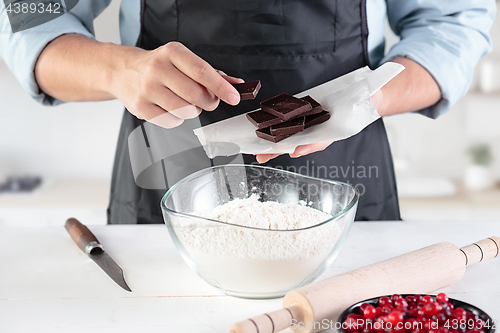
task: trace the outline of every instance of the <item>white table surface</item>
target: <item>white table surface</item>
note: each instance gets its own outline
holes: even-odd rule
[[[77,248],[63,227],[20,228],[0,227],[0,332],[192,332],[226,332],[234,322],[256,315],[281,308],[282,299],[266,300],[246,300],[226,296],[206,283],[189,269],[175,249],[165,225],[124,225],[120,226],[89,226],[108,252],[123,269],[132,293],[124,291],[102,272],[96,264]],[[493,235],[500,236],[500,222],[356,222],[339,257],[321,278],[327,277],[443,241],[449,241],[461,247]],[[452,297],[474,304],[487,312],[495,319],[500,319],[500,257],[469,267],[463,280],[442,290]]]

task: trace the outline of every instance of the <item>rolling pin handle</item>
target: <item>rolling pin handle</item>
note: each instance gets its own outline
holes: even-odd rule
[[[285,308],[280,310],[279,310],[254,317],[237,323],[231,326],[230,333],[276,333],[290,327],[291,323],[294,318],[294,309]]]
[[[490,259],[500,256],[500,237],[493,236],[461,248],[461,250],[465,257],[465,265],[468,266]]]

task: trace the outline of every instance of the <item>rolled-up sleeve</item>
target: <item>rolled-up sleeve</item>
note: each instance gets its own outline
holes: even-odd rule
[[[13,34],[3,1],[0,2],[0,55],[4,60],[12,72],[22,85],[26,92],[37,101],[45,105],[55,105],[62,102],[42,92],[36,83],[34,73],[34,68],[37,60],[40,54],[48,43],[61,35],[74,33],[83,35],[90,38],[94,38],[93,20],[110,4],[111,0],[82,0],[69,12],[53,20],[36,27]]]
[[[495,0],[454,0],[450,1],[422,0],[387,0],[387,10],[389,22],[393,31],[401,37],[401,41],[393,46],[382,62],[388,61],[397,56],[403,56],[415,61],[427,69],[437,82],[441,90],[442,98],[437,104],[417,112],[432,118],[440,116],[452,107],[460,98],[464,96],[470,86],[474,69],[479,59],[493,49],[489,34],[496,12]]]

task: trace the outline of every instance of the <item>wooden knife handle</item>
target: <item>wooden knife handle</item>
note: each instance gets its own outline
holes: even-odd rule
[[[102,248],[97,239],[88,228],[76,219],[74,218],[70,218],[65,222],[65,227],[72,239],[78,246],[82,251],[88,254],[92,252],[92,250],[98,248],[102,250]]]

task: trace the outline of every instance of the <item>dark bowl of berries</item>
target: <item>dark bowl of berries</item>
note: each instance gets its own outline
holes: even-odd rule
[[[429,295],[419,295],[399,294],[377,297],[359,302],[351,306],[340,315],[337,325],[338,331],[342,333],[495,333],[495,324],[492,318],[479,308],[464,302],[449,298],[444,292],[435,296]]]

